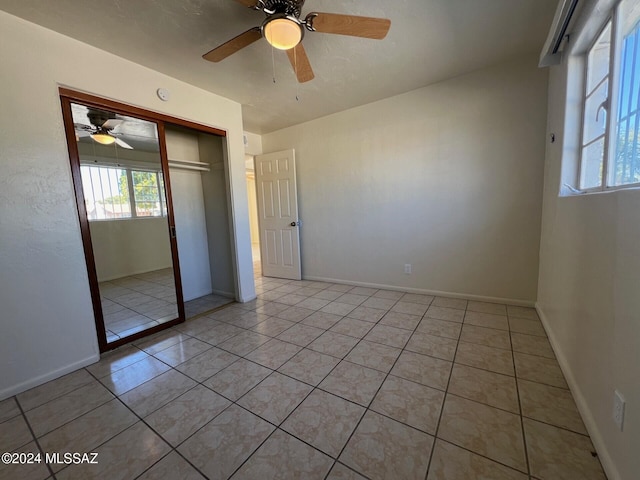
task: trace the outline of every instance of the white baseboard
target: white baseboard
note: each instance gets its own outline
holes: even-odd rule
[[[357,282],[345,280],[321,277],[309,276],[304,276],[303,280],[326,282],[373,288],[413,293],[447,297],[494,303],[508,304],[516,306],[535,307],[535,301],[530,301],[505,298],[485,296],[433,290],[422,289],[381,284],[361,282]]]
[[[571,369],[549,324],[549,321],[538,302],[535,307],[546,332],[563,374],[566,380],[585,425],[603,468],[609,480],[622,480],[614,463],[611,458],[605,441],[602,436],[580,387],[575,378]]]
[[[257,299],[257,295],[253,295],[252,297],[241,297],[236,300],[237,302],[242,303],[247,303]]]
[[[211,290],[208,290],[200,292],[190,294],[192,295],[186,296],[184,294],[184,290],[183,293],[183,300],[185,303],[191,301],[191,300],[195,300],[213,293]]]
[[[100,355],[97,353],[82,360],[47,373],[12,386],[6,388],[0,391],[0,400],[13,396],[35,387],[92,364],[96,362],[100,359]]]
[[[152,269],[137,270],[116,275],[103,278],[99,278],[98,281],[100,283],[114,280],[130,276],[141,275],[147,273],[154,272],[158,270],[163,270],[168,268],[172,268],[173,266],[171,263],[170,265],[164,266],[156,267]]]
[[[235,293],[231,292],[224,291],[220,290],[212,290],[212,292],[211,293],[225,297],[235,299]]]

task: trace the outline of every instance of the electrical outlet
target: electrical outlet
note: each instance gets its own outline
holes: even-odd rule
[[[412,265],[410,264],[405,264],[404,269],[404,273],[407,274],[411,274],[412,272]]]
[[[625,406],[625,402],[624,398],[621,393],[616,390],[615,389],[614,396],[613,419],[615,423],[622,432],[623,429],[624,416]]]

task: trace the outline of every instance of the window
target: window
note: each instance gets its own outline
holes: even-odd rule
[[[603,28],[586,54],[586,68],[582,125],[580,174],[580,189],[587,191],[594,191],[631,186],[640,186],[640,144],[639,140],[640,122],[639,113],[640,105],[640,9],[636,1],[623,0]]]
[[[640,157],[638,132],[640,124],[639,120],[640,94],[640,23],[636,22],[632,29],[624,36],[621,54],[620,90],[618,105],[618,117],[616,122],[615,153],[613,168],[611,174],[613,184],[617,185],[636,184],[640,183]]]
[[[150,171],[136,170],[118,167],[86,165],[81,165],[81,172],[87,212],[89,221],[144,217],[157,217],[166,216],[166,200],[162,174],[156,171]],[[129,191],[133,191],[133,195],[130,195]]]
[[[161,180],[162,177],[157,172],[137,171],[129,171],[132,181],[134,195],[135,217],[152,216],[163,216],[166,211],[166,205],[164,202],[164,187]]]

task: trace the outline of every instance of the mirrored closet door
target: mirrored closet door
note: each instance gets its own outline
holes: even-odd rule
[[[125,106],[91,98],[61,95],[61,99],[82,234],[101,351],[105,351],[145,335],[184,321],[184,308],[180,278],[163,123],[129,111]]]

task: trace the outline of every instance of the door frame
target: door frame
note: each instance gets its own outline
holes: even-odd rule
[[[61,103],[64,127],[66,136],[81,233],[88,275],[89,283],[100,353],[105,352],[144,337],[169,328],[185,321],[185,315],[176,237],[169,234],[173,264],[178,314],[178,318],[118,340],[108,343],[101,304],[100,295],[89,223],[85,204],[80,169],[80,158],[76,140],[71,107],[71,102],[77,102],[87,106],[109,110],[120,114],[133,116],[157,124],[161,161],[167,200],[167,216],[170,229],[175,227],[165,133],[166,123],[182,126],[221,137],[227,137],[226,131],[203,125],[141,108],[59,86],[59,94]]]

